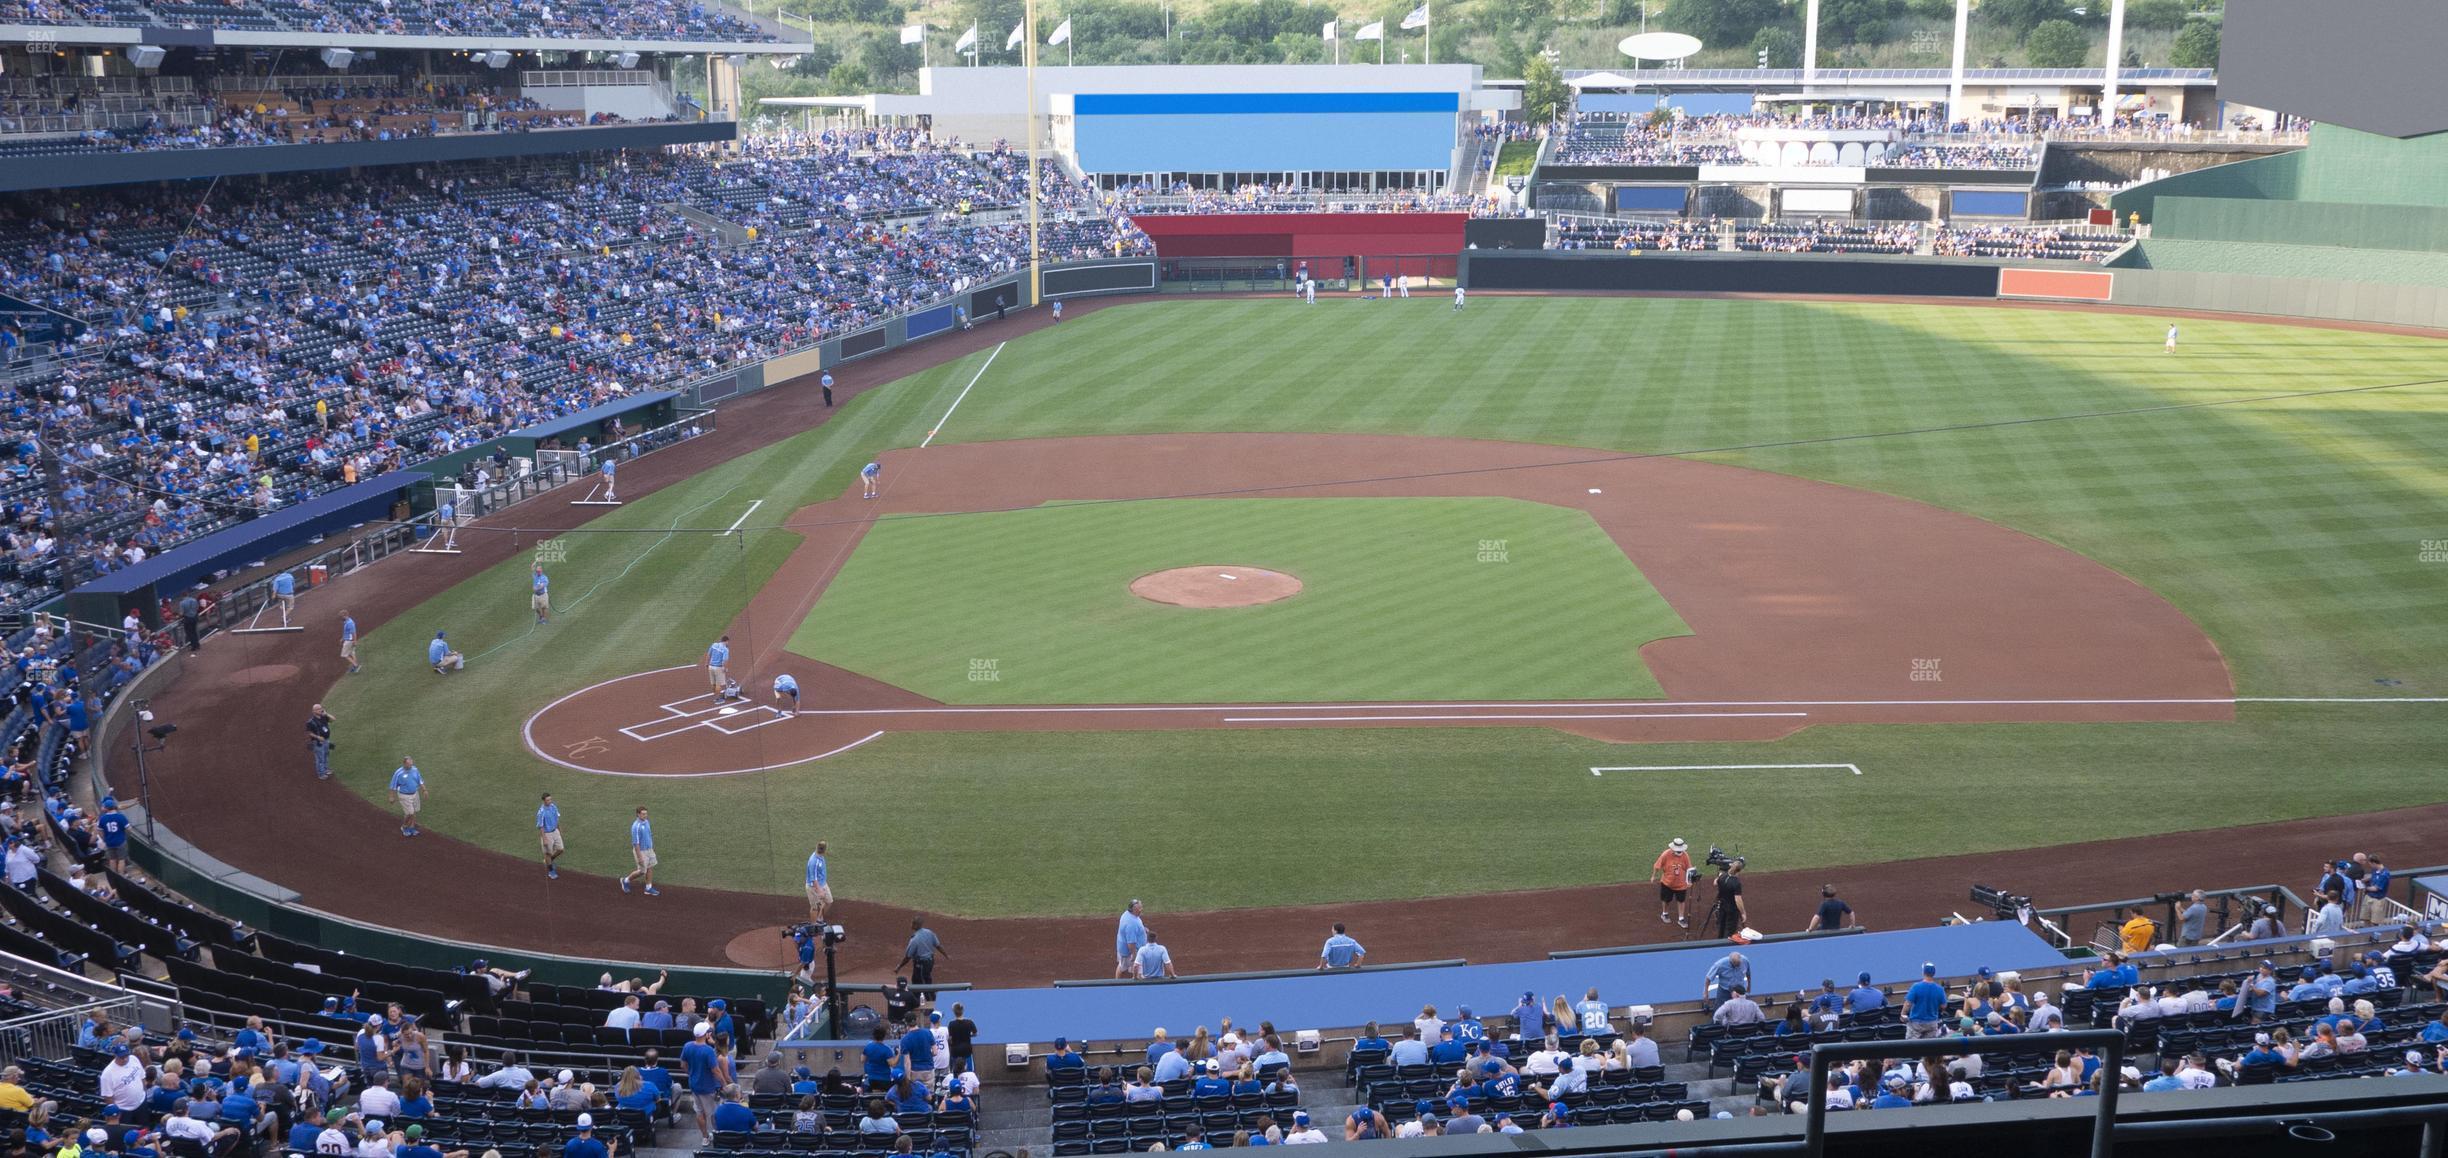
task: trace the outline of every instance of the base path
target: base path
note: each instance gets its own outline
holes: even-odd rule
[[[784,669],[799,679],[807,709],[787,719],[761,700],[726,705],[707,695],[700,668],[684,667],[622,676],[551,702],[529,719],[524,738],[534,755],[575,769],[620,774],[720,775],[765,770],[847,750],[890,732],[1393,726],[1545,726],[1604,741],[1772,740],[1813,724],[2231,720],[2233,687],[2217,649],[2191,620],[2149,590],[2081,555],[1987,521],[1893,496],[1715,463],[1483,441],[1347,435],[1198,434],[1072,438],[946,445],[886,454],[890,493],[873,503],[851,493],[789,517],[806,539],[731,627],[735,675],[753,690]],[[1110,704],[954,707],[782,650],[874,519],[942,512],[1021,510],[1052,502],[1224,495],[1282,498],[1501,496],[1583,509],[1613,538],[1694,631],[1646,645],[1642,655],[1667,694],[1662,700],[1447,703]]]

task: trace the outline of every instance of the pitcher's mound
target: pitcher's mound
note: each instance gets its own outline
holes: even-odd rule
[[[1258,568],[1230,566],[1192,566],[1158,571],[1135,579],[1129,587],[1134,595],[1155,602],[1195,608],[1223,608],[1249,606],[1279,601],[1300,593],[1302,582],[1290,574]]]

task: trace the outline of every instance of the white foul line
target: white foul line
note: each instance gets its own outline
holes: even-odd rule
[[[1857,776],[1863,775],[1861,769],[1854,763],[1834,764],[1746,764],[1722,765],[1630,766],[1594,766],[1589,769],[1594,777],[1610,772],[1682,771],[1689,770],[1758,770],[1809,769],[1848,770]]]
[[[723,533],[729,535],[737,532],[742,524],[761,506],[763,499],[753,500],[746,511]]]
[[[942,426],[946,424],[954,411],[998,356],[1005,344],[999,342],[986,361],[968,383],[921,443],[921,448],[928,446]]]
[[[826,752],[802,758],[786,763],[717,771],[678,773],[653,773],[596,769],[546,756],[547,760],[576,770],[600,775],[648,779],[687,779],[723,777],[784,769],[826,758],[852,750],[885,735],[884,731],[879,730],[859,739]]]
[[[1492,712],[1465,714],[1333,716],[1250,717],[1223,716],[1223,723],[1280,723],[1476,720],[1539,720],[1679,718],[1790,717],[1807,717],[1807,712],[1673,712],[1651,713],[1555,713],[1549,714]]]
[[[2222,706],[2271,703],[2380,704],[2448,704],[2448,697],[2352,697],[2063,698],[1995,699],[1780,700],[1671,701],[1651,700],[1527,702],[1523,701],[1396,703],[1109,705],[1002,705],[961,707],[806,709],[802,715],[916,715],[1215,712],[1220,711],[1272,711],[1440,709],[1476,708],[1499,709],[1540,708],[1677,707],[1973,707],[1996,706]]]

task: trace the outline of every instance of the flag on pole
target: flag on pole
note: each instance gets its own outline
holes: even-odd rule
[[[1007,37],[1006,46],[1007,51],[1016,49],[1022,41],[1025,31],[1025,20],[1021,23],[1016,25]]]
[[[969,52],[975,49],[978,39],[978,28],[974,22],[956,41],[955,48],[957,52]]]
[[[1066,18],[1054,31],[1051,35],[1048,42],[1049,45],[1062,45],[1069,41],[1072,35],[1072,24],[1070,19]]]
[[[1337,21],[1326,21],[1322,29],[1322,38],[1326,41],[1337,41]]]
[[[1429,9],[1425,3],[1404,17],[1400,23],[1400,27],[1405,30],[1410,30],[1424,27],[1429,22]]]
[[[900,44],[906,45],[923,43],[926,25],[922,24],[902,26],[900,30]]]
[[[1381,42],[1384,38],[1384,25],[1382,21],[1377,21],[1362,26],[1355,35],[1355,40],[1362,41],[1377,40]]]

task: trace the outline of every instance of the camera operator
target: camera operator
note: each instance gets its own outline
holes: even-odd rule
[[[1744,858],[1734,857],[1726,860],[1715,880],[1718,924],[1717,937],[1730,938],[1746,925],[1747,913],[1742,895],[1743,887],[1740,874],[1745,864]]]

